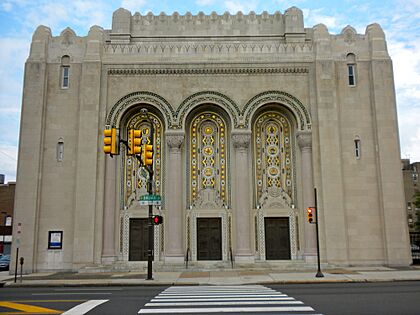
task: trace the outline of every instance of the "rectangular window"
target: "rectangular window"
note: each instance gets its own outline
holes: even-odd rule
[[[356,85],[355,78],[355,65],[350,64],[349,66],[348,64],[348,82],[349,86],[354,86]]]
[[[63,66],[62,69],[62,88],[68,88],[69,86],[69,66]]]
[[[360,159],[361,155],[361,144],[359,139],[355,139],[357,140],[354,140],[355,148],[355,155],[357,159]]]

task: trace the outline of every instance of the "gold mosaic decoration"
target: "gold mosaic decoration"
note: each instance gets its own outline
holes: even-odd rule
[[[191,148],[190,161],[191,173],[190,171],[191,199],[192,204],[196,199],[200,190],[208,188],[215,189],[219,192],[220,198],[227,205],[226,180],[226,125],[223,119],[216,113],[207,112],[198,115],[193,119],[190,131],[190,144]]]
[[[126,156],[125,165],[125,205],[129,207],[132,201],[137,202],[140,195],[147,193],[147,178],[145,178],[140,170],[140,161],[134,156]],[[153,169],[154,193],[160,195],[162,191],[161,171],[162,167],[162,134],[163,136],[162,124],[159,118],[152,113],[149,112],[148,114],[153,123],[154,128],[153,159],[154,160]],[[137,129],[142,130],[142,139],[146,136],[147,143],[151,143],[150,135],[151,127],[146,115],[139,113],[129,119],[127,126],[127,135],[129,129]]]
[[[262,194],[270,188],[282,188],[292,199],[292,173],[293,169],[292,164],[292,153],[290,141],[290,136],[291,128],[289,120],[281,114],[276,112],[267,112],[260,115],[256,120],[254,126],[254,142],[256,167],[255,167],[257,183],[256,188],[257,201],[261,198]]]

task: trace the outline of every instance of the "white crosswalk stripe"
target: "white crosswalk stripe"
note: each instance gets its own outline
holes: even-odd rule
[[[261,314],[266,313],[318,315],[312,307],[304,305],[304,303],[278,291],[259,285],[245,285],[241,286],[177,286],[169,287],[154,298],[141,309],[139,310],[138,314],[184,314],[219,313],[257,313]]]

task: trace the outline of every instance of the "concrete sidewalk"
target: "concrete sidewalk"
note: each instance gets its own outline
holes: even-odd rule
[[[289,271],[272,269],[262,270],[238,269],[211,271],[189,271],[169,272],[157,271],[153,273],[153,280],[145,280],[147,272],[113,272],[79,273],[36,273],[22,276],[22,282],[19,275],[15,284],[14,276],[4,272],[0,272],[0,283],[7,287],[22,286],[121,286],[168,285],[230,285],[253,284],[311,283],[358,282],[375,282],[420,280],[420,266],[413,266],[408,268],[401,269],[385,267],[345,268],[327,269],[323,270],[324,278],[315,278],[316,270]]]

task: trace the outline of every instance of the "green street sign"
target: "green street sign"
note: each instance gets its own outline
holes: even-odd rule
[[[141,195],[139,201],[140,205],[161,205],[161,196],[159,195],[152,194],[150,195]]]

